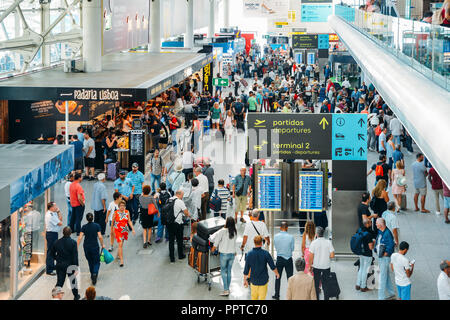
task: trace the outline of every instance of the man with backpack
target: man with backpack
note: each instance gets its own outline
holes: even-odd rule
[[[364,218],[362,224],[363,222],[363,227],[358,229],[357,233],[352,236],[350,244],[353,253],[359,256],[359,269],[355,289],[364,292],[370,291],[367,287],[367,277],[368,273],[372,260],[372,251],[374,247],[375,237],[371,230],[371,220]]]
[[[158,203],[159,212],[161,212],[164,205],[166,205],[168,201],[171,197],[172,196],[168,190],[167,189],[166,184],[167,183],[163,182],[160,185],[160,190],[159,194],[155,195],[155,199],[156,197],[158,199],[157,203]],[[164,229],[165,231],[165,237],[167,242],[169,240],[167,226],[163,226],[160,216],[156,217],[156,215],[154,219],[158,220],[153,222],[158,224],[157,238],[156,236],[155,242],[158,243],[161,241],[164,236]]]
[[[391,170],[386,162],[386,155],[380,153],[379,158],[379,162],[373,165],[367,175],[368,176],[373,172],[375,171],[376,180],[375,181],[375,185],[381,179],[385,180],[388,184],[389,178],[391,175]]]
[[[181,260],[186,257],[183,251],[183,215],[189,217],[190,215],[183,200],[184,192],[180,190],[176,192],[175,196],[169,199],[167,203],[163,206],[161,215],[161,219],[162,223],[166,225],[168,230],[169,236],[169,251],[170,261],[172,265],[175,261],[174,248],[175,239],[177,242],[178,258]]]

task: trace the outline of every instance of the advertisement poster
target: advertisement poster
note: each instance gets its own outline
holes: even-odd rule
[[[24,177],[22,177],[10,184],[10,201],[11,209],[10,213],[12,213],[22,207],[25,202],[23,201],[24,189]]]
[[[48,100],[46,101],[32,102],[30,105],[31,114],[34,119],[45,118],[49,118],[57,120],[63,120],[65,117],[65,101],[52,101]],[[69,105],[69,115],[72,120],[81,120],[88,119],[89,115],[89,111],[86,102],[68,101]]]
[[[202,70],[203,70],[203,92],[210,92],[211,96],[213,93],[213,87],[212,82],[213,78],[212,69],[212,63],[210,63],[205,66],[204,66]]]
[[[245,17],[280,17],[287,18],[289,9],[289,0],[243,0],[243,7]]]

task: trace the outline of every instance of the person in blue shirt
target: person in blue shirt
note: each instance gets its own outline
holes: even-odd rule
[[[73,135],[70,144],[74,146],[74,170],[80,173],[84,170],[83,151],[83,144],[79,139],[78,135]],[[84,136],[83,139],[84,141]]]
[[[295,241],[293,236],[288,233],[288,225],[286,221],[282,221],[280,228],[280,232],[274,237],[274,246],[277,252],[276,267],[280,276],[280,278],[277,278],[275,284],[275,294],[271,297],[274,299],[279,300],[280,296],[280,292],[281,277],[284,269],[286,269],[287,281],[293,274],[293,263],[292,256],[295,246]]]
[[[107,196],[107,192],[105,184],[104,186],[105,179],[105,174],[101,172],[98,176],[98,181],[94,184],[92,200],[91,207],[94,212],[95,219],[94,222],[98,224],[101,228],[101,234],[104,235],[106,228]]]
[[[379,282],[378,299],[380,300],[391,299],[395,298],[395,293],[390,277],[390,258],[393,252],[394,252],[395,244],[393,236],[390,230],[386,227],[386,223],[384,218],[379,218],[376,220],[376,224],[378,231],[375,247],[375,251],[378,255],[378,260],[380,272]],[[385,292],[387,289],[388,291],[389,295],[386,299]]]
[[[402,152],[401,151],[401,147],[400,145],[396,145],[395,151],[393,153],[393,168],[396,169],[396,165],[397,161],[401,161],[404,167],[404,156]]]
[[[77,130],[77,134],[78,140],[82,143],[84,143],[84,129],[82,127],[78,127]]]
[[[132,163],[132,171],[128,173],[127,178],[130,180],[132,188],[130,198],[131,204],[130,217],[134,225],[138,217],[139,198],[142,193],[142,189],[144,181],[144,175],[138,170],[139,166],[137,163]]]
[[[131,212],[132,208],[132,203],[133,201],[131,196],[132,192],[132,184],[130,180],[126,175],[127,175],[126,171],[123,170],[119,172],[119,177],[114,183],[114,190],[115,192],[119,192],[122,197],[122,198],[126,203],[126,209]]]
[[[254,237],[255,247],[248,253],[245,264],[244,271],[244,286],[248,288],[248,280],[250,277],[251,287],[251,300],[265,300],[267,294],[268,282],[269,280],[267,264],[275,274],[278,280],[280,277],[278,271],[269,252],[262,249],[262,237],[258,235]]]

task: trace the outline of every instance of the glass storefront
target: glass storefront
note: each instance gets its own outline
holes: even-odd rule
[[[11,217],[7,217],[7,218],[0,222],[0,299],[3,300],[8,299],[10,295],[11,283],[10,273],[11,265]]]

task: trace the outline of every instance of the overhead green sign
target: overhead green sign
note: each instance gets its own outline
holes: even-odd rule
[[[213,85],[216,86],[220,86],[225,87],[229,86],[229,79],[223,78],[213,78]]]

